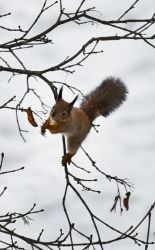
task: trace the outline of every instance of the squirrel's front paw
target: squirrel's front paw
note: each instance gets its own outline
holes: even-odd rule
[[[73,155],[74,154],[67,153],[63,155],[62,160],[62,165],[65,166],[66,164],[70,164],[71,163],[71,159]]]
[[[41,127],[41,134],[44,135],[45,135],[46,130],[48,127],[48,121],[47,119]]]

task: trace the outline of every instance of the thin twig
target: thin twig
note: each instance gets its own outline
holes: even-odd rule
[[[24,170],[24,167],[22,167],[17,169],[6,171],[0,172],[0,175],[12,173],[22,170]]]
[[[136,0],[123,14],[118,18],[118,22],[119,21],[128,13],[130,12],[128,11],[131,11],[139,1],[140,0]]]
[[[1,171],[3,163],[4,157],[4,153],[2,151],[1,156],[0,167],[0,171]]]
[[[151,211],[148,216],[148,226],[147,237],[146,241],[145,250],[149,249],[148,248],[148,245],[150,233],[151,219]]]

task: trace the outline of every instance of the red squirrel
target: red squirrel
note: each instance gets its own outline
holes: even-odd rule
[[[63,88],[60,89],[55,104],[51,110],[50,115],[41,128],[41,133],[44,134],[47,129],[53,134],[61,133],[66,136],[67,140],[67,148],[68,152],[62,157],[62,165],[70,164],[71,158],[75,155],[77,151],[88,134],[92,126],[92,122],[99,116],[103,116],[106,117],[112,112],[120,106],[125,100],[128,92],[126,87],[122,81],[118,78],[109,77],[102,81],[102,83],[88,94],[86,95],[81,103],[79,108],[73,106],[79,96],[75,97],[72,102],[67,102],[62,98],[62,94]]]

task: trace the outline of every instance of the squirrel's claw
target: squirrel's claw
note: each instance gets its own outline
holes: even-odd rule
[[[62,165],[65,166],[66,164],[70,164],[71,163],[71,159],[73,155],[69,153],[67,153],[63,155],[62,160]]]

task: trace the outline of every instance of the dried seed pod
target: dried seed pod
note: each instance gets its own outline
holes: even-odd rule
[[[129,198],[131,194],[132,193],[128,192],[127,191],[126,196],[123,200],[123,204],[127,211],[128,209],[129,211]]]
[[[38,127],[38,126],[33,116],[33,113],[30,107],[28,107],[27,111],[26,109],[27,117],[27,118],[30,124],[34,127]]]

